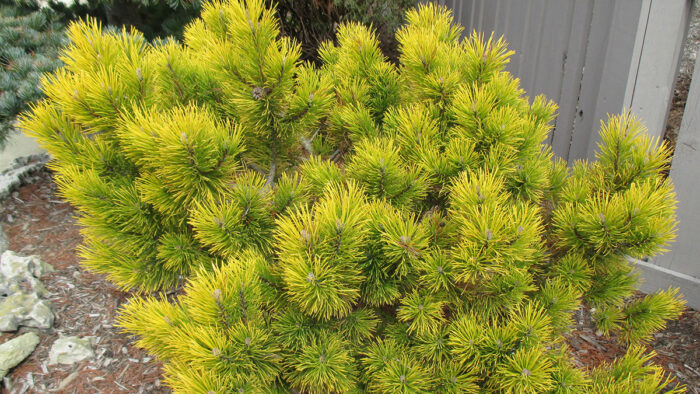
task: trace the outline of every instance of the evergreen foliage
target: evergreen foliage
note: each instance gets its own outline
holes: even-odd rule
[[[55,17],[50,11],[43,11],[28,13],[21,13],[13,7],[0,5],[0,150],[9,135],[14,129],[17,115],[28,107],[28,105],[42,97],[39,81],[43,73],[50,72],[60,66],[61,62],[57,59],[60,48],[65,42],[62,26],[55,21]]]
[[[347,22],[358,22],[365,25],[372,25],[377,32],[381,49],[395,62],[398,56],[395,33],[400,25],[405,11],[416,4],[418,0],[314,0],[265,0],[266,6],[274,6],[278,17],[280,30],[283,35],[294,38],[302,45],[302,60],[316,61],[319,47],[324,41],[335,39],[335,31],[340,24]],[[95,18],[108,26],[137,28],[148,40],[172,36],[181,39],[186,25],[201,14],[203,1],[199,0],[0,0],[2,2],[14,4],[25,9],[34,10],[47,7],[60,16],[63,23],[87,17]]]
[[[0,0],[0,2],[9,3],[26,10],[49,10],[56,14],[62,23],[67,24],[71,21],[90,17],[95,18],[108,26],[119,27],[125,26],[137,28],[150,40],[172,36],[181,38],[185,25],[198,16],[201,10],[201,0],[196,0]]]
[[[376,31],[382,51],[391,59],[395,61],[398,56],[396,48],[395,32],[400,26],[405,11],[417,4],[418,0],[318,0],[314,1],[302,0],[266,0],[266,4],[270,6],[276,6],[282,34],[296,39],[302,46],[302,58],[310,60],[317,59],[317,52],[320,45],[327,40],[333,40],[337,26],[349,22],[356,22],[366,25],[372,25]]]
[[[176,301],[159,295],[132,298],[120,317],[121,327],[140,338],[138,343],[165,362],[166,381],[176,392],[531,392],[657,392],[672,383],[638,346],[680,313],[683,303],[673,289],[633,300],[637,278],[626,258],[657,254],[675,236],[675,203],[672,185],[663,176],[669,165],[669,150],[644,135],[642,125],[631,116],[614,116],[603,126],[597,162],[578,162],[568,169],[544,144],[556,106],[540,96],[530,102],[504,67],[510,54],[503,41],[475,33],[463,39],[448,9],[428,4],[406,13],[407,24],[397,33],[401,56],[396,67],[382,55],[374,32],[353,22],[339,27],[337,43],[321,47],[321,68],[300,61],[300,45],[280,35],[274,12],[262,0],[207,2],[200,18],[187,27],[183,46],[172,42],[150,45],[136,31],[104,32],[96,22],[71,24],[63,68],[44,82],[47,98],[23,118],[22,126],[50,151],[62,195],[80,209],[85,242],[81,252],[85,266],[105,274],[123,288],[149,292],[185,284]],[[570,329],[572,314],[584,303],[594,308],[597,325],[606,333],[617,333],[632,346],[622,359],[588,373],[573,366],[561,334]]]

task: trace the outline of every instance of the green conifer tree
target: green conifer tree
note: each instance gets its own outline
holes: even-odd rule
[[[386,60],[371,29],[353,23],[339,27],[337,43],[322,46],[320,69],[299,62],[299,45],[280,36],[274,13],[261,0],[208,2],[201,18],[187,27],[184,44],[148,45],[137,32],[105,33],[94,22],[71,25],[63,69],[46,81],[47,98],[23,119],[23,126],[52,152],[62,194],[79,208],[86,241],[82,253],[87,267],[106,274],[122,287],[149,291],[173,286],[189,277],[175,303],[162,296],[133,297],[122,313],[119,324],[165,364],[166,383],[179,393],[260,392],[654,392],[670,389],[672,383],[638,346],[684,307],[674,289],[631,300],[637,279],[627,258],[657,254],[675,235],[675,203],[672,185],[663,176],[669,164],[669,151],[644,135],[642,125],[631,116],[615,116],[603,126],[597,162],[577,162],[570,169],[543,145],[556,107],[541,96],[530,102],[504,67],[510,54],[503,41],[476,34],[463,38],[448,9],[428,4],[406,13],[407,24],[397,34],[401,55],[398,67]],[[596,323],[603,332],[617,333],[632,346],[624,357],[589,373],[573,366],[561,334],[570,329],[572,314],[584,303],[594,308]]]
[[[48,10],[33,12],[22,12],[13,6],[0,5],[0,151],[10,133],[15,129],[16,117],[32,103],[42,97],[39,81],[43,73],[51,72],[62,64],[57,58],[61,45],[65,44],[65,38],[60,24],[56,22],[56,16]]]

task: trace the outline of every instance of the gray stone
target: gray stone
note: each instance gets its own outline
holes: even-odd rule
[[[18,337],[12,339],[0,345],[0,378],[5,377],[11,368],[15,367],[31,354],[39,343],[39,336],[31,331]]]
[[[0,225],[0,254],[4,253],[8,248],[9,246],[9,242],[3,230],[2,225]]]
[[[50,265],[41,261],[37,256],[21,256],[12,251],[9,250],[2,253],[0,257],[0,273],[6,277],[11,278],[16,277],[28,279],[37,278],[46,273],[53,271],[53,267]]]
[[[68,337],[61,337],[54,342],[49,353],[49,365],[62,364],[73,364],[88,358],[93,358],[95,354],[92,348],[94,340],[93,337],[80,338],[76,336],[70,336]]]
[[[8,295],[0,305],[0,331],[15,331],[21,326],[49,329],[53,326],[54,318],[54,314],[51,304],[46,300],[42,300],[35,294],[26,294],[21,292]]]
[[[0,174],[0,199],[3,199],[9,196],[14,189],[22,185],[23,179],[29,175],[43,168],[45,164],[44,162],[38,162],[8,170]]]
[[[5,251],[0,257],[0,331],[16,331],[20,325],[29,327],[44,328],[50,328],[54,321],[54,314],[50,302],[42,299],[48,293],[39,279],[40,276],[53,270],[51,266],[43,262],[35,256],[24,257],[18,255],[11,251]]]

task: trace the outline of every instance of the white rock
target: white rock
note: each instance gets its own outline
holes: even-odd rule
[[[40,169],[44,166],[44,162],[39,162],[8,170],[0,174],[0,199],[3,199],[10,195],[13,189],[14,189],[22,184],[22,179],[28,175]]]
[[[88,358],[94,358],[94,352],[92,348],[94,338],[90,337],[80,338],[76,336],[71,336],[69,337],[61,337],[54,342],[49,353],[49,365],[62,364],[73,364]]]
[[[0,378],[5,377],[9,370],[19,364],[33,352],[39,342],[39,336],[31,331],[18,337],[12,339],[0,345]]]
[[[37,278],[46,273],[53,271],[53,267],[50,265],[41,261],[37,256],[21,256],[12,251],[6,250],[0,257],[0,274],[8,278],[22,278],[26,279]]]
[[[7,249],[9,247],[9,243],[3,230],[2,225],[0,225],[0,254],[4,253]]]
[[[54,320],[54,315],[52,305],[46,300],[42,300],[35,294],[15,293],[4,299],[0,304],[0,331],[13,331],[17,330],[19,326],[33,327],[46,329],[52,327]]]
[[[39,328],[50,328],[54,321],[54,314],[50,301],[40,299],[48,293],[39,279],[40,276],[54,270],[51,266],[43,262],[36,256],[23,257],[11,251],[5,251],[0,257],[0,331],[16,331],[20,325]]]

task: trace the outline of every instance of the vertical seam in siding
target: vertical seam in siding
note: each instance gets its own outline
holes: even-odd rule
[[[588,28],[586,34],[586,44],[582,56],[582,65],[580,79],[578,82],[577,96],[575,110],[571,127],[570,137],[567,151],[566,160],[571,164],[569,160],[571,148],[573,143],[576,125],[579,114],[581,101],[581,95],[583,87],[583,81],[585,73],[586,63],[588,51],[590,44],[590,37],[593,24],[595,9],[595,0],[591,1]]]
[[[476,4],[477,0],[473,0],[471,4],[470,19],[469,30],[471,30],[465,33],[471,34],[472,31],[475,30],[474,21],[474,17]],[[461,13],[463,1],[460,1],[460,6],[459,8]]]
[[[639,57],[635,66],[635,73],[632,91],[630,98],[630,109],[634,100],[638,77],[642,59],[644,54],[645,44],[649,22],[651,15],[651,11],[653,7],[653,0],[650,0],[649,4],[649,8],[645,22],[644,31],[640,51]]]
[[[494,31],[498,31],[499,29],[499,19],[501,7],[501,0],[497,0],[496,3],[496,7],[494,23]]]
[[[509,41],[508,36],[508,28],[510,25],[509,21],[510,19],[510,14],[511,4],[507,4],[505,8],[504,28],[504,32],[503,35],[505,39]]]
[[[560,77],[561,81],[556,99],[557,105],[560,105],[565,85],[564,77],[566,73],[569,57],[570,42],[573,30],[573,21],[575,9],[575,4],[573,0],[568,3],[570,7],[567,19],[567,25],[570,28],[566,31],[565,48],[561,60],[562,64]],[[559,116],[554,118],[554,123],[549,138],[548,142],[551,146],[554,139],[554,135],[557,131]]]
[[[486,6],[486,3],[482,1],[479,13],[478,26],[478,30],[486,34],[486,32],[484,32],[483,24],[483,20]]]
[[[540,27],[538,37],[535,48],[535,65],[532,71],[530,78],[530,87],[534,90],[538,71],[540,66],[541,43],[543,41],[544,29],[545,25],[546,11],[549,5],[549,0],[545,0],[544,5],[541,11],[540,16]]]

